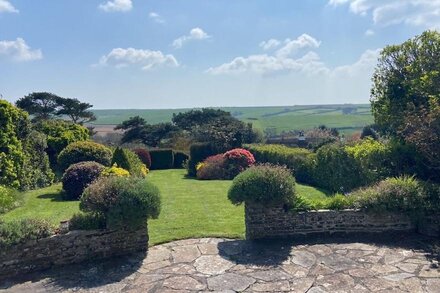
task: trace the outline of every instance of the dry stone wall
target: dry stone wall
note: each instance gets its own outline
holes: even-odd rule
[[[87,260],[104,258],[124,255],[147,250],[148,246],[148,235],[147,226],[137,230],[102,230],[80,231],[72,231],[65,234],[59,234],[50,237],[32,241],[7,248],[0,251],[0,278],[7,276],[11,276],[49,268],[58,265],[77,263]]]

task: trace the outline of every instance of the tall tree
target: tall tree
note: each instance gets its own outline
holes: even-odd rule
[[[399,45],[388,46],[383,49],[376,69],[373,78],[373,87],[371,93],[371,97],[372,109],[375,121],[379,129],[394,136],[400,136],[398,131],[405,127],[405,117],[412,114],[420,112],[422,110],[430,112],[431,105],[440,103],[440,33],[436,31],[427,31]]]
[[[34,120],[44,120],[49,119],[56,115],[57,111],[59,108],[59,101],[60,97],[54,94],[46,92],[34,92],[21,98],[16,102],[16,106],[34,116]]]
[[[204,125],[222,117],[232,117],[230,113],[222,110],[213,109],[209,108],[204,108],[200,110],[191,110],[183,113],[173,114],[172,122],[181,129],[186,130],[190,130],[195,127]]]
[[[92,121],[96,120],[94,113],[88,110],[94,106],[91,104],[79,101],[78,99],[64,98],[59,98],[57,102],[58,102],[59,109],[56,113],[56,115],[63,115],[67,116],[75,123],[81,124]]]

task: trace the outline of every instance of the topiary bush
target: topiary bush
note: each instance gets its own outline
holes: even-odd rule
[[[149,170],[151,167],[151,157],[149,152],[147,149],[139,148],[135,148],[137,149],[133,149],[133,152],[137,154],[139,158],[146,166]]]
[[[314,184],[313,180],[315,163],[315,154],[308,150],[303,148],[293,147],[289,147],[281,145],[269,144],[252,144],[244,146],[244,148],[250,151],[254,156],[257,163],[268,163],[280,165],[284,165],[293,172],[295,179],[299,182],[309,184]]]
[[[173,150],[169,149],[153,149],[155,150],[150,150],[151,162],[152,162],[151,167],[152,171],[153,170],[172,169],[174,165],[174,155]]]
[[[88,161],[94,161],[99,163],[105,166],[110,166],[113,154],[113,152],[107,147],[103,145],[89,141],[82,141],[80,142],[76,142],[69,144],[66,148],[62,150],[58,157],[58,164],[62,171],[67,169],[70,165],[81,162]]]
[[[428,203],[427,198],[427,194],[423,184],[413,177],[403,176],[404,177],[392,178],[388,178],[372,186],[355,191],[350,194],[354,202],[354,207],[359,209],[376,212],[383,212],[388,211],[400,213],[419,214],[424,210]]]
[[[255,159],[253,155],[247,150],[238,148],[225,152],[223,156],[225,160],[227,179],[232,179],[240,173],[249,167],[255,164]]]
[[[91,184],[84,192],[80,204],[80,209],[85,212],[92,213],[96,213],[103,216],[106,222],[106,227],[110,229],[119,228],[136,228],[145,224],[148,218],[156,218],[159,216],[161,204],[160,193],[157,187],[144,179],[133,177],[104,177]]]
[[[82,162],[73,164],[67,169],[63,175],[62,180],[62,185],[65,192],[65,198],[69,200],[75,200],[79,199],[85,188],[98,178],[104,170],[105,168],[103,165],[96,162],[89,161],[87,162]]]
[[[54,234],[56,229],[52,224],[44,220],[34,219],[23,219],[10,222],[0,222],[0,248],[5,248],[14,245],[20,244],[29,241],[48,237]]]
[[[187,153],[179,151],[174,151],[174,167],[175,169],[179,169],[183,168],[184,164],[189,160],[189,156]]]
[[[0,214],[6,213],[8,211],[20,206],[22,199],[20,195],[16,190],[2,186],[0,186]]]
[[[284,205],[289,207],[293,207],[296,201],[295,180],[287,168],[280,166],[266,164],[253,166],[241,173],[234,179],[231,187],[228,193],[228,197],[231,202],[236,205],[243,203],[243,202],[264,205]]]
[[[223,154],[219,154],[217,155],[208,157],[204,161],[200,163],[196,166],[197,172],[197,179],[204,180],[220,180],[225,179],[228,175],[226,167],[226,162],[225,158]]]
[[[148,170],[137,155],[133,152],[127,149],[118,148],[115,149],[112,160],[112,165],[116,165],[128,171],[131,175],[139,177],[144,177],[148,174]]]
[[[196,167],[198,163],[203,162],[205,159],[218,153],[213,146],[209,143],[197,143],[190,146],[190,157],[188,163],[188,175],[192,177],[196,177],[197,173]]]

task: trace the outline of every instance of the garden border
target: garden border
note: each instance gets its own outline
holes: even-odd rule
[[[9,277],[17,275],[50,268],[54,266],[61,265],[79,263],[87,260],[100,259],[131,254],[133,253],[146,251],[148,248],[148,241],[149,239],[147,225],[139,229],[133,230],[128,229],[124,230],[81,230],[71,231],[64,234],[58,234],[45,238],[29,241],[25,243],[11,246],[0,250],[0,278]]]

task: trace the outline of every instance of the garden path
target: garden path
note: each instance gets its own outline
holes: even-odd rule
[[[73,265],[25,276],[19,279],[0,282],[0,291],[15,292],[56,292],[60,291],[93,292],[203,292],[207,291],[226,292],[242,291],[247,292],[306,292],[310,293],[329,292],[440,292],[440,272],[438,260],[439,255],[435,248],[439,241],[417,235],[394,237],[387,241],[377,241],[354,239],[334,239],[318,240],[299,243],[280,241],[251,242],[249,241],[211,238],[182,240],[151,247],[146,255],[138,255],[130,257]]]

